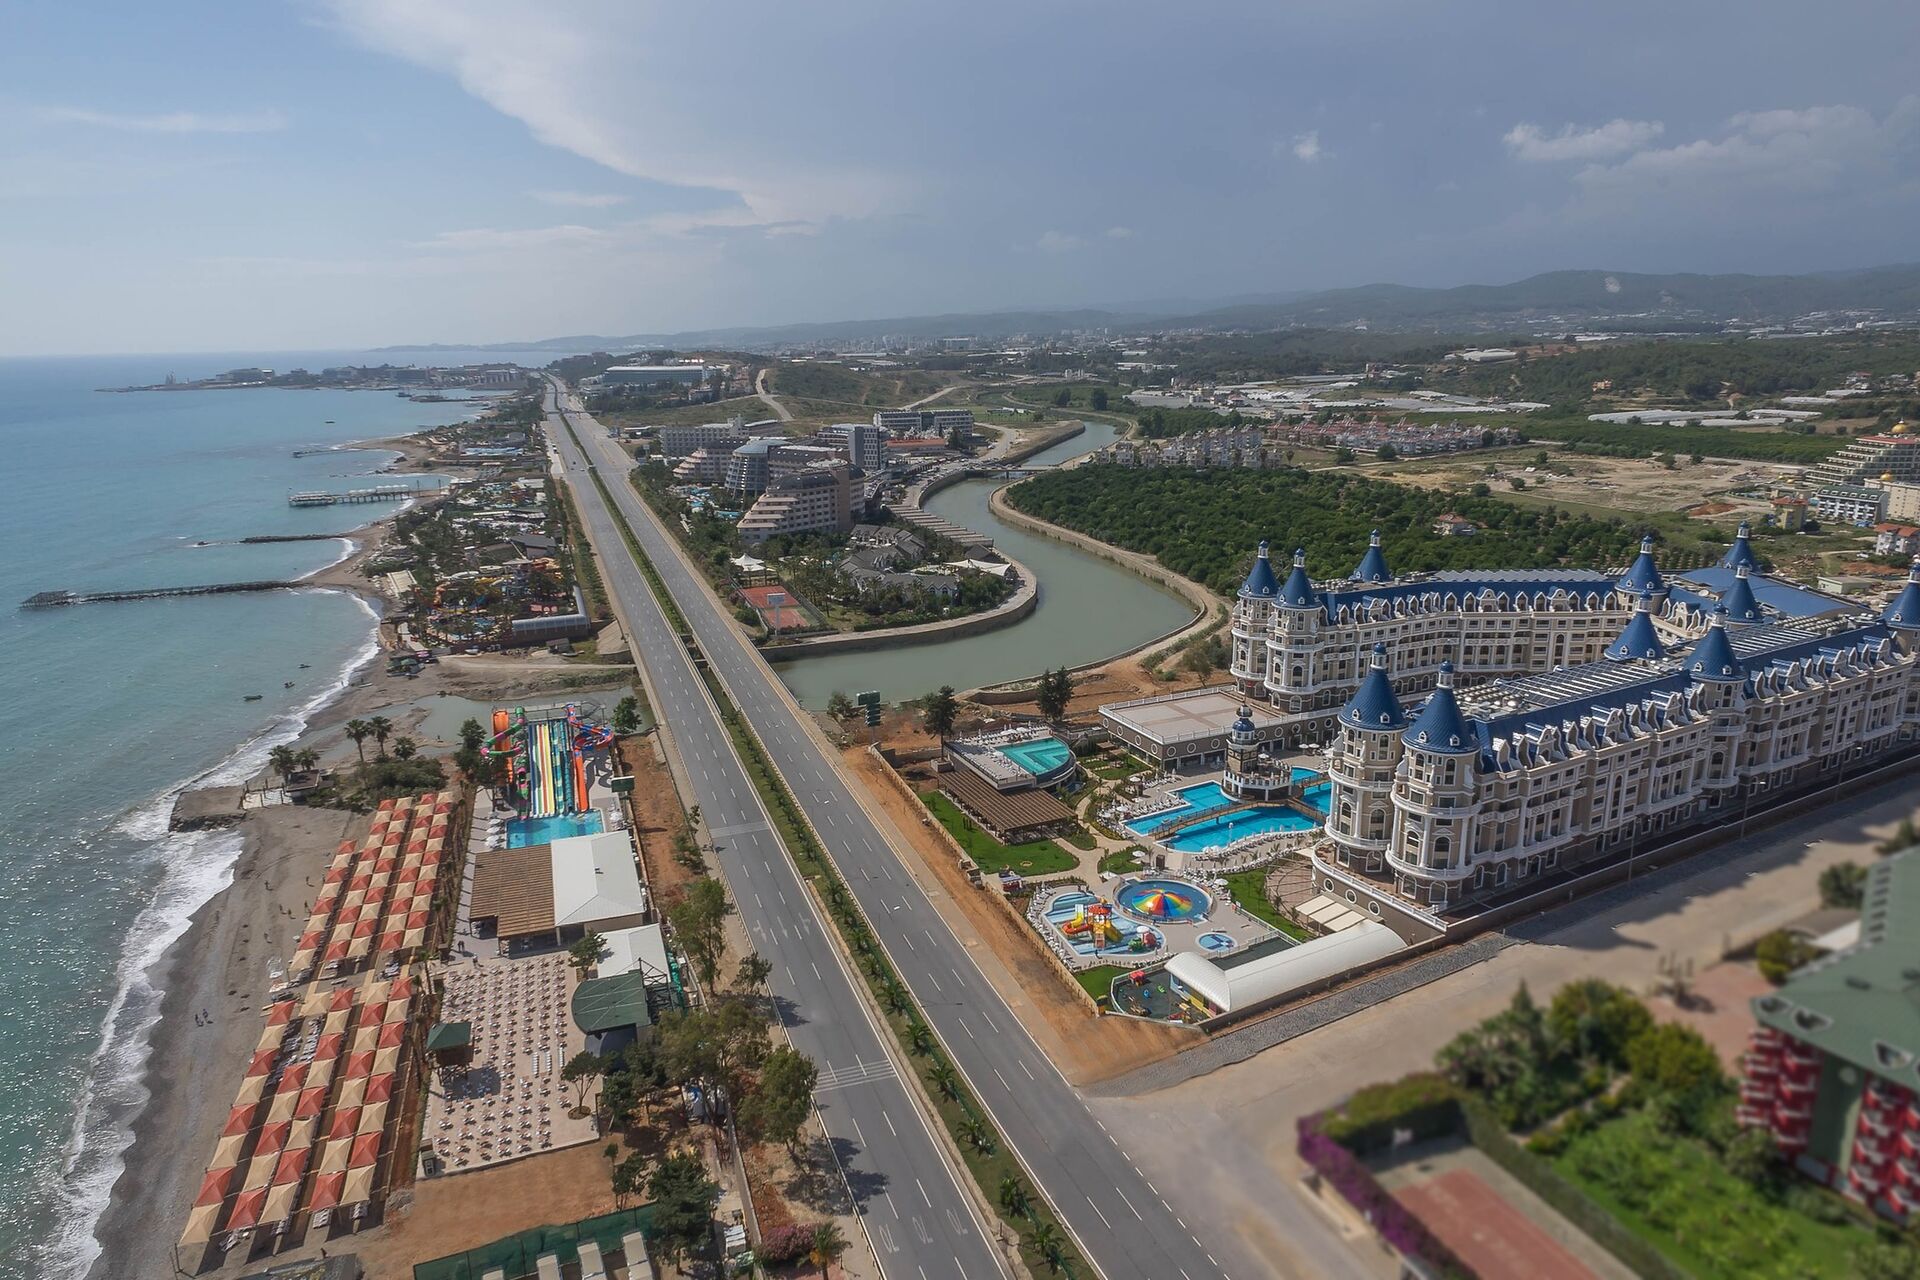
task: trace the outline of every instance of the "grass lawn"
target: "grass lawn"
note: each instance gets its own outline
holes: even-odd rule
[[[1147,771],[1146,767],[1131,760],[1123,760],[1118,762],[1097,764],[1091,767],[1090,772],[1101,779],[1111,781],[1119,781],[1131,778]]]
[[[1099,1002],[1106,1004],[1111,992],[1112,982],[1130,971],[1123,967],[1111,965],[1101,965],[1075,972],[1075,978],[1083,988]]]
[[[1142,870],[1142,864],[1136,861],[1130,849],[1107,854],[1101,858],[1098,867],[1099,872],[1122,875],[1136,872]]]
[[[954,806],[948,798],[939,792],[922,793],[921,800],[974,861],[989,874],[1007,867],[1024,876],[1042,875],[1071,869],[1078,865],[1078,859],[1050,840],[1037,840],[1009,846],[995,839]]]
[[[1756,1278],[1844,1277],[1854,1275],[1853,1250],[1874,1238],[1871,1230],[1851,1219],[1827,1224],[1794,1209],[1794,1199],[1820,1194],[1810,1186],[1781,1199],[1772,1198],[1723,1170],[1714,1151],[1695,1140],[1660,1134],[1644,1113],[1629,1113],[1576,1138],[1550,1163],[1631,1231],[1681,1267],[1705,1280],[1748,1280]]]
[[[1089,832],[1081,828],[1077,828],[1063,837],[1067,843],[1078,849],[1085,851],[1090,851],[1097,847],[1095,837]]]
[[[1228,893],[1236,903],[1251,914],[1298,941],[1307,940],[1311,935],[1283,916],[1271,905],[1264,891],[1267,868],[1257,868],[1227,875]]]

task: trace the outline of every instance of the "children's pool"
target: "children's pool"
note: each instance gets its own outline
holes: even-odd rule
[[[519,848],[533,845],[548,844],[555,840],[568,837],[598,834],[603,830],[603,818],[596,809],[580,813],[514,820],[507,823],[508,848]]]
[[[1232,801],[1217,782],[1209,782],[1179,789],[1173,793],[1182,801],[1179,805],[1126,823],[1126,829],[1138,835],[1148,835],[1163,828],[1230,805]]]

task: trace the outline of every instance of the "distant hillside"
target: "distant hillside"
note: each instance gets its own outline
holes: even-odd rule
[[[845,348],[860,343],[969,336],[994,342],[1017,335],[1047,336],[1095,329],[1124,334],[1181,329],[1224,331],[1365,326],[1378,331],[1441,333],[1537,330],[1544,326],[1658,329],[1714,328],[1730,322],[1777,323],[1819,312],[1873,312],[1890,319],[1920,320],[1920,263],[1841,272],[1790,276],[1663,274],[1587,271],[1555,271],[1507,284],[1431,288],[1378,284],[1294,296],[1277,295],[1206,307],[1183,302],[1142,303],[1114,309],[1014,310],[616,336],[588,335],[482,346],[486,350],[627,351],[651,348],[770,348],[818,344]],[[433,351],[435,346],[390,347],[388,351]]]

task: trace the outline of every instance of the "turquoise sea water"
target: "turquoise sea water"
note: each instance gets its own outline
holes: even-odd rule
[[[114,1179],[143,1094],[138,1083],[158,996],[142,976],[199,906],[228,881],[239,840],[230,834],[169,835],[165,828],[173,796],[188,781],[236,781],[255,770],[272,744],[290,739],[371,651],[372,614],[350,595],[320,591],[19,610],[18,601],[44,588],[97,589],[304,576],[343,556],[340,541],[242,546],[224,542],[252,534],[344,531],[391,509],[371,506],[289,509],[288,490],[340,488],[391,460],[385,452],[329,451],[295,459],[293,450],[396,434],[468,416],[461,403],[417,404],[388,393],[260,390],[99,394],[96,387],[196,377],[245,364],[284,368],[386,359],[348,353],[240,355],[0,360],[0,756],[0,969],[8,999],[0,1035],[0,1275],[62,1276],[83,1273],[96,1252],[91,1230]],[[505,356],[445,351],[430,358],[441,365]]]

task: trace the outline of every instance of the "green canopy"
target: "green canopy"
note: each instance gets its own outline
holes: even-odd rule
[[[438,1023],[433,1027],[426,1040],[426,1051],[435,1053],[468,1046],[472,1043],[472,1023],[465,1021]]]
[[[587,980],[576,989],[571,1006],[573,1019],[581,1031],[589,1035],[626,1027],[644,1028],[652,1024],[645,974],[637,970],[626,974]]]

